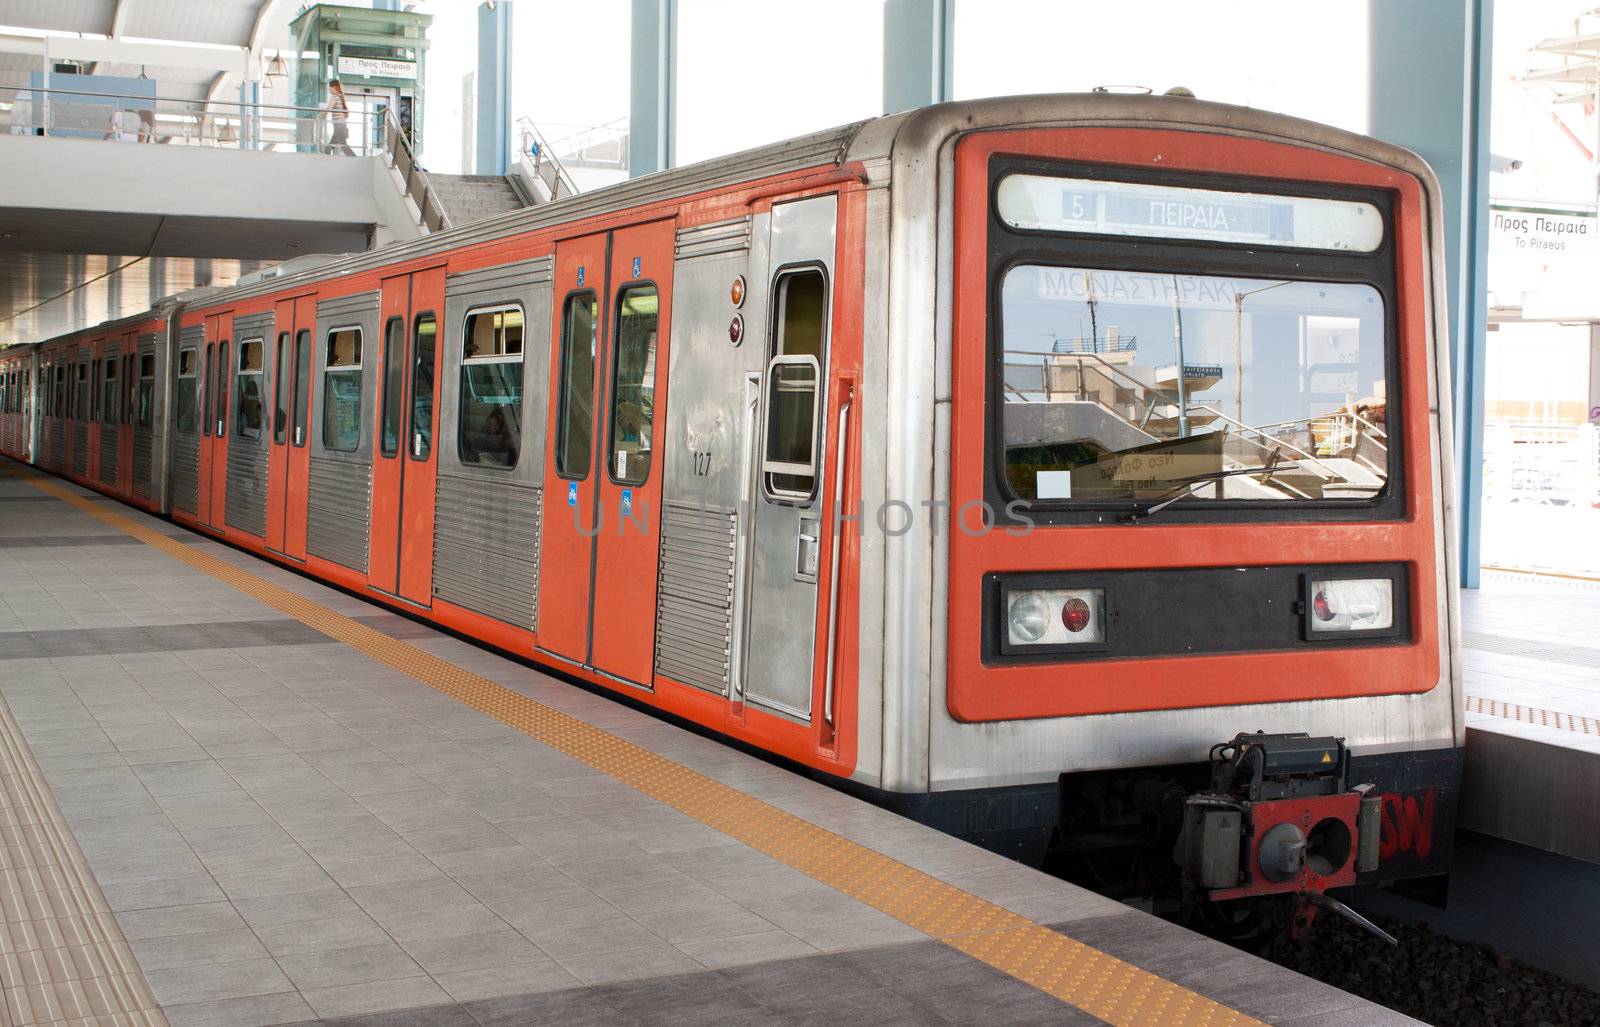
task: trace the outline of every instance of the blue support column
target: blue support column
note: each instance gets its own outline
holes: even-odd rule
[[[677,46],[677,0],[632,0],[629,153],[629,176],[636,177],[672,167],[675,162],[675,109]]]
[[[1461,580],[1463,587],[1478,587],[1480,572],[1485,357],[1487,314],[1486,268],[1487,256],[1490,97],[1493,0],[1369,0],[1369,134],[1415,150],[1430,163],[1442,183],[1449,327],[1448,345],[1452,370]]]
[[[511,164],[510,141],[510,122],[512,23],[512,13],[510,0],[489,0],[478,7],[478,51],[474,173],[482,175],[502,175],[507,173]]]
[[[883,111],[887,114],[946,101],[952,98],[954,0],[884,0],[883,65]]]
[[[373,0],[373,9],[381,11],[401,11],[400,0]]]

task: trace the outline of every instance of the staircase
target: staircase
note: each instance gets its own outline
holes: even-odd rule
[[[451,226],[457,227],[523,208],[528,205],[508,176],[466,175],[449,175],[429,172],[428,181]]]

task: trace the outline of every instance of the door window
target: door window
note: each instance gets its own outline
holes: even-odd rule
[[[772,358],[768,366],[765,402],[766,435],[762,467],[765,492],[770,499],[809,500],[815,493],[822,365],[825,358],[828,324],[826,279],[821,269],[810,268],[782,273],[776,283]]]
[[[362,377],[361,330],[353,327],[329,331],[327,342],[324,381],[324,402],[323,445],[327,450],[353,452],[359,448],[360,434]]]
[[[245,439],[259,439],[264,415],[263,405],[264,373],[264,339],[242,341],[239,353],[239,369],[236,385],[237,401],[236,434]]]
[[[216,436],[220,438],[224,437],[228,408],[228,381],[230,373],[229,352],[229,342],[223,341],[218,344],[214,383],[216,395],[215,412],[216,421],[215,426]]]
[[[458,450],[461,463],[509,468],[518,464],[520,444],[524,355],[524,319],[520,306],[469,312],[464,330],[459,409]]]
[[[208,345],[206,349],[203,376],[201,380],[201,435],[208,437],[212,434],[212,416],[215,390],[214,385],[215,345]]]
[[[297,335],[295,345],[295,366],[293,390],[293,446],[302,447],[307,443],[312,346],[310,329],[302,329]]]
[[[599,332],[598,303],[593,291],[571,295],[567,301],[563,319],[561,375],[559,385],[556,451],[557,471],[560,476],[582,479],[586,477],[592,458],[594,364]]]
[[[287,438],[289,418],[291,387],[291,361],[292,357],[289,332],[280,332],[277,341],[277,353],[273,426],[273,443],[281,446]]]
[[[386,326],[381,378],[382,392],[380,406],[380,453],[387,458],[398,452],[401,418],[401,396],[404,365],[404,343],[405,325],[400,317],[391,317]]]
[[[426,460],[430,456],[433,437],[433,407],[437,328],[437,322],[433,313],[424,313],[417,318],[414,334],[414,351],[411,381],[411,457],[416,460]]]
[[[87,423],[90,419],[90,408],[92,395],[89,380],[89,363],[80,362],[76,365],[77,369],[76,375],[77,385],[76,408],[74,416],[77,421]]]
[[[656,287],[647,285],[628,288],[619,296],[616,324],[616,353],[612,394],[610,475],[619,484],[640,485],[648,478],[652,461],[652,429],[654,417],[659,296]]]
[[[127,424],[132,425],[136,423],[137,403],[137,358],[133,353],[125,354],[123,366],[123,419]]]

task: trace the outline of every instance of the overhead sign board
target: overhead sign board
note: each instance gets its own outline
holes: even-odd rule
[[[340,77],[379,78],[414,80],[418,78],[417,62],[365,57],[339,56],[337,63],[337,72]]]
[[[1593,212],[1544,209],[1492,203],[1489,224],[1489,290],[1491,307],[1517,307],[1525,319],[1600,320],[1600,295],[1592,284],[1600,267],[1600,221]]]

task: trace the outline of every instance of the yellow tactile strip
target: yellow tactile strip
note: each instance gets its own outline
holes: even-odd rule
[[[36,487],[90,513],[94,517],[227,584],[398,671],[408,675],[649,796],[992,967],[1112,1024],[1254,1024],[1258,1021],[1173,982],[1033,922],[1006,909],[500,685],[160,533],[41,476],[26,475]]]
[[[7,704],[0,698],[0,992],[0,1024],[52,1024],[165,1025],[166,1021],[81,852],[56,808]]]

